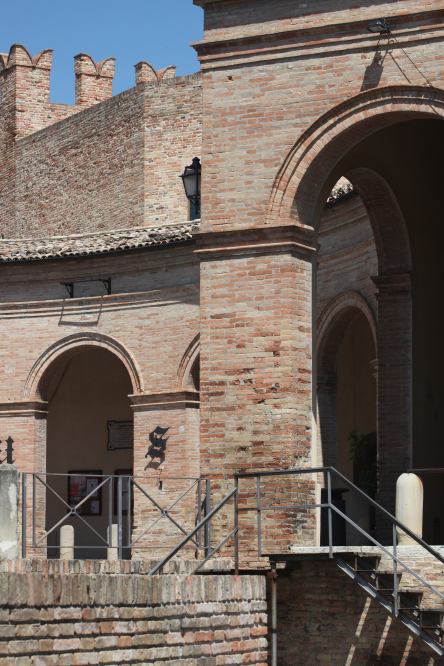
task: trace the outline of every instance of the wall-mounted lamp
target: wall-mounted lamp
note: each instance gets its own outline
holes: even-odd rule
[[[391,27],[387,26],[385,18],[380,19],[376,19],[371,21],[367,26],[367,30],[375,34],[391,34]]]
[[[191,210],[191,219],[200,219],[200,207],[201,185],[201,166],[199,158],[194,157],[190,166],[185,167],[184,173],[181,176],[187,198],[189,199],[192,205]]]

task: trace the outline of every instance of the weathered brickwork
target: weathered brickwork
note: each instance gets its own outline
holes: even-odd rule
[[[149,663],[164,664],[173,662],[191,666],[222,666],[226,664],[251,664],[255,666],[265,666],[267,659],[265,578],[257,576],[196,576],[170,575],[149,577],[134,574],[125,576],[107,575],[8,574],[3,572],[0,576],[0,666],[39,666],[88,664]]]
[[[379,163],[357,146],[377,131],[408,118],[438,117],[443,115],[441,45],[443,37],[444,3],[386,2],[376,8],[372,3],[312,3],[302,6],[290,0],[271,5],[261,0],[238,2],[195,0],[205,12],[204,40],[195,44],[203,73],[203,174],[202,233],[206,234],[207,247],[217,249],[225,232],[227,243],[242,232],[244,246],[248,245],[246,229],[250,231],[250,243],[270,227],[293,226],[319,231],[325,202],[336,181],[345,175],[359,192],[372,228],[373,242],[366,226],[367,237],[359,242],[360,224],[347,234],[354,251],[331,256],[326,265],[331,280],[323,279],[321,248],[318,304],[326,306],[329,290],[337,293],[342,284],[367,298],[378,318],[379,382],[378,421],[381,500],[393,512],[395,476],[407,468],[412,457],[412,322],[408,290],[394,289],[389,306],[382,308],[382,294],[376,308],[376,291],[370,276],[410,274],[412,267],[406,221],[410,204],[396,197],[389,183],[394,173],[381,165],[390,163],[389,153],[381,150]],[[225,390],[214,391],[222,376],[216,371],[200,397],[216,423],[218,412],[224,412]],[[373,36],[366,30],[369,20],[382,15],[396,26],[393,38]],[[205,286],[202,290],[202,332],[210,328],[215,293]],[[219,300],[221,321],[226,321],[225,331],[218,330],[219,338],[232,339],[229,304]],[[235,359],[233,367],[244,367],[241,348],[234,346],[218,354],[219,369],[229,354]],[[222,435],[205,431],[209,418],[202,419],[202,433],[216,450]],[[215,360],[215,350],[206,334],[202,336],[202,356]],[[259,354],[249,366],[250,377],[262,369]],[[316,414],[316,385],[308,373],[303,380],[313,385],[312,410]],[[305,330],[307,355],[312,349],[312,328],[308,325]],[[275,277],[271,270],[261,278],[272,292]],[[270,259],[274,250],[268,240],[261,255]],[[239,405],[247,402],[250,386],[244,386]],[[351,217],[359,215],[356,201],[349,204]],[[395,349],[402,349],[394,368],[390,362]],[[254,460],[256,467],[269,465],[266,457]],[[277,380],[279,371],[272,370],[269,381]],[[284,329],[275,326],[274,333],[278,338]],[[202,272],[203,286],[207,270],[204,262]],[[348,259],[354,256],[355,273]],[[276,431],[270,426],[269,434],[272,439]],[[263,330],[271,322],[264,317]]]
[[[379,603],[365,594],[359,586],[339,569],[333,561],[316,562],[312,561],[291,565],[291,570],[278,579],[278,664],[285,666],[316,666],[327,664],[342,666],[350,664],[368,665],[372,664],[434,666],[443,664],[444,660],[403,626],[396,618],[387,613]],[[423,572],[427,567],[427,563],[418,558],[418,554],[407,562]],[[428,561],[436,577],[436,562]]]
[[[2,102],[0,109],[0,154],[3,166],[0,183],[0,233],[9,238],[24,238],[87,232],[176,222],[188,219],[188,204],[179,175],[194,156],[201,156],[201,74],[173,78],[174,67],[156,73],[156,81],[141,82],[128,92],[112,97],[113,57],[96,65],[87,53],[75,57],[76,85],[76,106],[51,105],[49,101],[49,79],[52,51],[40,53],[32,67],[25,47],[16,46],[0,63]],[[11,56],[22,59],[17,65]]]
[[[132,383],[132,402],[134,414],[134,473],[146,477],[153,496],[164,506],[177,497],[181,486],[191,485],[191,480],[177,483],[165,480],[165,490],[161,493],[155,482],[163,470],[166,477],[199,477],[199,394],[186,388],[191,366],[187,354],[200,329],[198,264],[190,246],[177,247],[173,250],[165,249],[148,253],[124,253],[48,262],[3,265],[2,310],[0,316],[2,365],[9,380],[2,383],[4,391],[0,399],[1,433],[7,432],[17,443],[15,450],[16,465],[23,472],[46,471],[46,427],[49,385],[58,368],[70,358],[81,351],[97,346],[111,351],[124,363]],[[160,471],[146,458],[150,434],[158,425],[170,427],[170,442]],[[76,285],[75,298],[69,299],[61,281],[86,278],[94,274],[112,276],[112,294],[107,296],[102,284],[92,282]],[[193,525],[196,500],[195,491],[178,506],[178,515],[183,517],[184,527]],[[141,510],[135,522],[135,531],[147,523],[153,505],[145,498],[146,513]],[[39,506],[38,529],[44,526],[44,500]],[[136,499],[144,504],[140,494]],[[162,331],[162,345],[158,332]],[[28,500],[31,507],[31,491]]]

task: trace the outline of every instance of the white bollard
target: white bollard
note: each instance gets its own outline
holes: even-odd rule
[[[117,531],[118,525],[113,523],[112,528],[112,543],[113,547],[107,548],[107,560],[111,560],[114,561],[118,560],[117,536],[118,532]],[[107,539],[109,544],[109,526],[107,529]]]
[[[63,525],[60,530],[60,559],[73,560],[74,558],[74,527],[69,525]]]
[[[416,475],[412,473],[404,473],[398,478],[396,486],[396,518],[405,525],[420,538],[422,538],[423,530],[423,484],[421,479]],[[397,526],[396,531],[399,545],[416,545],[416,541],[399,528]]]
[[[0,465],[0,559],[14,559],[19,557],[18,522],[19,480],[19,471],[11,464],[4,463]]]

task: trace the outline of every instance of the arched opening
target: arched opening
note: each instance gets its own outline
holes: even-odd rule
[[[367,273],[373,283],[377,325],[379,490],[377,498],[392,514],[395,510],[395,487],[398,476],[408,469],[443,467],[444,452],[440,444],[440,418],[444,405],[444,391],[440,378],[444,370],[444,357],[440,340],[444,320],[443,281],[440,251],[444,230],[440,220],[440,155],[444,145],[444,100],[441,91],[408,86],[400,86],[362,93],[330,110],[303,134],[293,148],[277,177],[269,205],[269,220],[289,219],[306,230],[312,227],[316,239],[330,191],[341,177],[347,177],[359,194],[372,229],[377,256],[377,271]],[[442,541],[441,534],[444,521],[444,489],[441,476],[428,474],[425,478],[424,538],[433,544]],[[352,282],[343,280],[340,290],[361,290]]]
[[[199,392],[200,390],[200,354],[198,354],[192,364],[186,379],[186,386],[187,390]]]
[[[337,467],[339,471],[361,488],[364,484],[361,477],[361,472],[365,471],[365,465],[371,466],[376,460],[377,455],[376,446],[377,413],[376,382],[372,363],[375,359],[376,352],[371,329],[364,314],[359,313],[348,327],[340,350],[337,375]],[[358,461],[354,463],[351,448],[351,435],[354,431],[357,437],[365,437],[365,461]]]
[[[46,472],[57,476],[47,476],[48,483],[71,507],[79,502],[85,491],[90,491],[101,475],[131,475],[133,471],[133,450],[128,439],[133,419],[129,396],[134,390],[126,367],[116,355],[104,348],[90,347],[65,360],[58,368],[49,385],[47,395],[48,405]],[[75,516],[68,518],[64,524],[73,525],[75,532],[75,559],[106,559],[106,546],[94,532],[85,525],[84,520],[103,538],[107,538],[109,495],[110,487],[108,483],[82,509],[80,514],[83,521]],[[46,527],[47,531],[66,515],[67,507],[51,492],[47,490]],[[60,546],[60,532],[58,528],[48,538],[48,557],[58,557],[58,550],[51,546]],[[117,523],[116,481],[113,485],[113,523]],[[126,514],[124,510],[123,522],[126,530]]]
[[[444,125],[441,120],[424,119],[407,121],[381,129],[354,146],[339,162],[333,171],[333,178],[343,174],[353,183],[363,202],[372,226],[378,258],[377,274],[371,275],[376,288],[379,349],[378,359],[379,443],[379,501],[394,513],[394,490],[397,477],[408,468],[441,468],[444,462],[441,445],[440,415],[444,406],[444,392],[440,378],[444,368],[444,359],[440,338],[444,322],[442,265],[439,249],[444,236],[440,218],[439,186],[440,178],[436,157],[444,146]],[[424,536],[429,542],[439,543],[444,522],[442,478],[436,475],[427,475],[423,480],[425,485]]]

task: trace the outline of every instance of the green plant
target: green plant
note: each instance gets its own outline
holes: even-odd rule
[[[377,490],[378,482],[378,467],[376,462],[370,463],[367,448],[366,435],[360,435],[357,430],[352,430],[347,439],[350,443],[350,458],[355,464],[359,471],[358,477],[356,485],[367,494],[370,496],[374,496]]]

